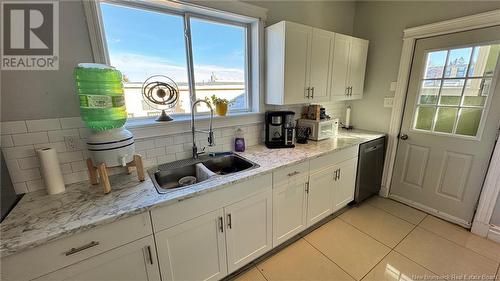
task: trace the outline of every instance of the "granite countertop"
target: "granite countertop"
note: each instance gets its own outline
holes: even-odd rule
[[[143,182],[138,181],[135,172],[130,175],[123,174],[111,176],[112,193],[105,195],[100,185],[93,186],[87,181],[68,185],[65,193],[56,195],[48,195],[42,190],[26,194],[4,221],[0,225],[0,256],[5,257],[88,229],[147,211],[153,208],[175,203],[201,194],[223,188],[238,182],[247,180],[257,176],[269,173],[276,169],[323,155],[330,152],[346,148],[384,136],[380,133],[356,130],[347,132],[343,131],[335,138],[316,142],[310,140],[308,144],[298,144],[292,149],[269,149],[262,145],[250,147],[244,152],[238,154],[260,165],[258,168],[200,183],[194,186],[176,190],[166,194],[158,194],[149,177]]]

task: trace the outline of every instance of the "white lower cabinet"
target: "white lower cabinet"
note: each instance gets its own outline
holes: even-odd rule
[[[272,249],[272,196],[271,191],[259,194],[226,207],[224,209],[226,228],[226,238],[228,274],[243,266],[271,249]]]
[[[309,180],[308,194],[307,215],[307,227],[315,223],[333,213],[332,209],[332,205],[334,186],[334,167],[329,167],[318,172],[311,174]]]
[[[61,280],[83,281],[94,280],[92,281],[124,280],[137,280],[160,281],[160,277],[156,255],[154,240],[152,236],[149,236],[103,253],[66,267],[36,279],[38,281],[63,281]]]
[[[161,231],[155,234],[161,273],[164,280],[218,280],[225,276],[227,271],[225,241],[223,215],[223,208],[217,210],[180,224],[171,228]]]
[[[155,234],[161,273],[164,280],[218,280],[235,270],[241,267],[272,248],[271,191],[264,192],[180,224],[159,232]]]
[[[297,234],[306,228],[307,200],[306,187],[307,189],[308,180],[307,176],[303,176],[288,182],[285,182],[273,187],[273,246],[275,247]]]
[[[336,182],[334,190],[333,199],[333,210],[334,212],[346,206],[350,202],[354,199],[355,185],[356,180],[357,164],[358,159],[357,157],[342,162],[334,166],[337,172]]]

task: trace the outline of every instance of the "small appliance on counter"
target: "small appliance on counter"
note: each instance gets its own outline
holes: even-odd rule
[[[330,138],[336,136],[338,133],[339,119],[322,119],[318,120],[302,119],[298,119],[298,127],[305,127],[310,128],[310,132],[309,139],[317,141]]]
[[[265,143],[266,147],[271,148],[291,148],[295,147],[295,121],[294,119],[295,113],[291,111],[267,111],[265,114]]]

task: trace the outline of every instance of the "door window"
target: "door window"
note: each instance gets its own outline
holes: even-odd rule
[[[500,44],[485,45],[461,48],[439,50],[427,52],[425,67],[420,86],[413,123],[413,129],[433,133],[477,137],[481,123],[481,118],[487,104],[488,96],[492,94],[490,90],[500,50]]]

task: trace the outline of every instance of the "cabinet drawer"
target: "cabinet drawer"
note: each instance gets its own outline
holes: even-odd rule
[[[313,173],[323,169],[327,167],[341,162],[353,158],[357,157],[359,148],[359,144],[351,147],[330,153],[319,157],[310,161],[310,172]]]
[[[83,260],[117,247],[152,234],[152,229],[149,214],[148,212],[128,218],[81,233],[46,244],[2,259],[2,280],[29,280]]]
[[[285,184],[291,180],[295,180],[300,178],[303,177],[307,177],[309,174],[309,161],[305,161],[305,162],[300,163],[287,167],[278,170],[273,173],[273,186],[279,186],[277,185]]]
[[[272,182],[272,174],[267,174],[239,183],[237,183],[229,187],[225,188],[202,195],[196,195],[195,197],[163,207],[154,209],[151,212],[154,231],[155,233],[194,218],[236,202],[266,190],[271,190]]]

